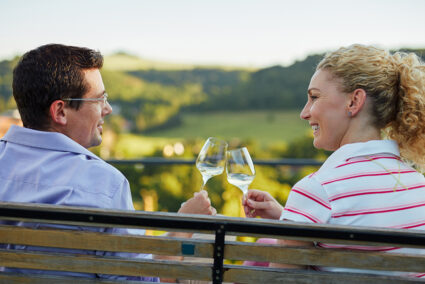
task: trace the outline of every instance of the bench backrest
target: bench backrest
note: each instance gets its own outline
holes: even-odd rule
[[[216,283],[228,282],[247,283],[281,283],[285,281],[308,283],[329,283],[334,282],[359,283],[384,283],[421,281],[414,279],[373,275],[346,273],[331,273],[267,268],[238,265],[244,260],[310,265],[392,271],[425,272],[425,257],[420,255],[401,254],[389,254],[381,252],[364,252],[344,250],[292,247],[237,241],[228,241],[224,238],[228,235],[238,236],[269,237],[339,244],[349,244],[373,246],[386,246],[420,248],[425,249],[425,233],[416,231],[308,224],[300,224],[269,220],[234,218],[220,216],[178,215],[173,213],[151,212],[134,212],[32,204],[0,203],[0,220],[72,225],[90,227],[110,227],[143,228],[158,230],[177,231],[212,234],[212,239],[190,239],[155,236],[127,236],[72,230],[35,229],[5,225],[0,226],[0,244],[14,244],[32,246],[107,251],[146,253],[161,255],[190,257],[190,262],[99,257],[94,256],[22,250],[0,250],[0,267],[10,267],[34,269],[137,276],[155,276],[171,278],[204,280]],[[31,283],[41,283],[58,282],[57,278],[46,276],[32,277]],[[0,273],[0,280],[18,282],[25,276]],[[64,278],[62,282],[71,281]]]

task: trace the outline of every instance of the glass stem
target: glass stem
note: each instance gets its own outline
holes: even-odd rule
[[[204,190],[205,187],[207,182],[208,181],[210,177],[206,176],[203,176],[203,183],[200,190]]]

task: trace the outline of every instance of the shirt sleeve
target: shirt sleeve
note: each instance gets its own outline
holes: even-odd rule
[[[331,207],[325,190],[321,184],[314,178],[314,174],[304,178],[294,185],[290,193],[284,209],[280,218],[281,220],[285,219],[297,222],[318,223],[327,223],[331,216]]]

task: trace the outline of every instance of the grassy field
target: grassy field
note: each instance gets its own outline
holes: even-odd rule
[[[300,119],[298,111],[249,111],[247,112],[219,112],[199,114],[189,114],[183,115],[183,121],[182,125],[176,128],[152,132],[145,136],[153,137],[174,138],[180,139],[191,138],[206,138],[213,136],[224,138],[228,140],[233,138],[250,139],[256,139],[260,144],[265,145],[281,141],[291,142],[295,138],[305,135],[310,128],[307,122]]]

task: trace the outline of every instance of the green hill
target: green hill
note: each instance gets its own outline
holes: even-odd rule
[[[108,70],[117,71],[125,71],[148,70],[168,70],[166,71],[175,70],[191,70],[196,68],[201,69],[215,69],[227,71],[235,70],[239,70],[254,71],[258,69],[256,68],[239,66],[225,65],[198,65],[181,63],[169,62],[154,60],[143,58],[123,52],[120,52],[109,55],[106,54],[103,68]]]
[[[152,69],[159,70],[184,70],[193,69],[195,66],[188,64],[181,64],[166,62],[150,60],[142,58],[132,55],[124,53],[116,53],[111,55],[105,56],[104,65],[104,69],[115,71],[123,71],[146,70]]]

